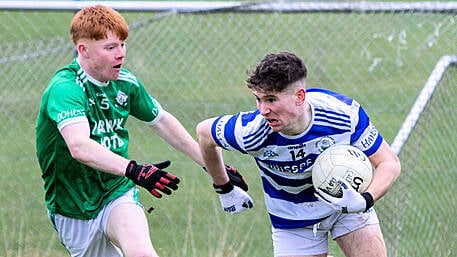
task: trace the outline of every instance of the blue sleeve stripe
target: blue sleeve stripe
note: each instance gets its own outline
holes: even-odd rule
[[[212,124],[211,129],[211,134],[213,139],[217,144],[219,146],[225,149],[225,148],[219,141],[218,139],[217,141],[216,132],[216,125],[221,118],[223,116],[219,116]]]
[[[368,116],[362,107],[360,107],[358,113],[358,118],[359,116],[358,122],[355,128],[355,132],[351,137],[351,142],[356,142],[365,131],[368,126],[369,126],[370,122]]]
[[[373,154],[378,150],[381,145],[383,141],[383,136],[382,138],[381,134],[377,134],[379,135],[376,140],[372,147],[369,149],[363,152],[368,156],[369,156]]]
[[[239,115],[233,115],[225,125],[224,128],[224,137],[228,144],[235,149],[243,153],[246,153],[240,146],[237,141],[235,136],[234,131],[235,125],[237,121],[237,119]]]
[[[238,144],[234,135],[234,131],[230,129],[225,129],[230,126],[234,125],[231,123],[236,122],[236,116],[233,116],[224,126],[223,130],[224,134],[224,139],[225,139],[227,144],[228,144],[233,148],[241,152],[242,153],[246,153]],[[224,149],[229,150],[219,141],[216,135],[216,126],[219,121],[223,116],[219,116],[213,123],[211,127],[211,132],[213,139],[216,143],[219,146]]]

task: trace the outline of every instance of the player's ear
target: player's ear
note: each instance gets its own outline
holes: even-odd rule
[[[295,93],[296,99],[296,104],[298,105],[302,105],[305,101],[306,96],[306,92],[304,88],[300,88],[298,89],[297,89]]]
[[[86,45],[82,43],[78,43],[76,47],[78,52],[78,55],[80,55],[87,58],[88,56],[87,50],[87,46]]]

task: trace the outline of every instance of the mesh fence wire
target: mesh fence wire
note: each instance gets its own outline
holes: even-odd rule
[[[455,114],[457,87],[457,66],[451,66],[445,73],[440,83],[423,112],[402,150],[400,155],[403,173],[400,182],[396,184],[396,194],[390,196],[390,203],[383,203],[396,208],[380,209],[385,221],[383,222],[385,231],[390,234],[391,250],[392,256],[443,256],[453,256],[457,247],[457,234],[455,228],[457,224],[454,218],[456,211],[457,203],[449,193],[455,191],[456,187],[454,182],[457,175],[454,146],[457,142],[455,134],[455,128],[457,121]]]
[[[245,86],[246,71],[251,68],[268,52],[291,50],[304,58],[309,70],[308,83],[309,87],[324,87],[342,92],[359,100],[387,141],[391,142],[434,66],[441,56],[456,53],[457,34],[455,28],[456,16],[448,13],[396,12],[349,12],[345,13],[323,12],[306,13],[294,12],[271,12],[161,13],[137,12],[122,12],[132,28],[127,43],[126,67],[134,72],[153,95],[194,134],[196,123],[211,116],[255,108],[255,101]],[[1,197],[4,203],[0,211],[0,256],[63,256],[65,252],[46,216],[42,183],[35,155],[35,120],[42,92],[56,69],[70,62],[75,54],[67,32],[73,11],[15,11],[1,10],[0,15],[0,103],[1,135],[0,164],[3,170],[0,174]],[[453,67],[446,74],[401,153],[404,173],[393,188],[377,205],[390,256],[452,256],[457,249],[456,224],[454,220],[457,200],[454,195],[456,175],[455,161],[452,156],[456,156],[455,116],[456,74]],[[155,210],[148,217],[154,244],[161,256],[272,256],[269,221],[263,205],[262,190],[254,162],[245,156],[226,153],[227,162],[237,166],[250,183],[250,192],[256,203],[254,210],[235,216],[228,216],[222,212],[209,180],[200,168],[159,140],[144,124],[132,119],[128,123],[131,134],[131,157],[140,160],[155,161],[171,159],[173,169],[183,180],[182,186],[174,195],[160,200],[152,199],[144,192],[140,198],[146,206],[154,206]],[[330,254],[343,256],[332,242]]]

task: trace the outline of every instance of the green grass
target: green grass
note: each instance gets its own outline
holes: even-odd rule
[[[132,31],[129,38],[126,66],[135,72],[150,92],[194,134],[195,125],[201,120],[211,116],[256,108],[254,99],[244,85],[246,70],[253,67],[264,54],[271,51],[290,50],[304,57],[309,69],[308,86],[330,88],[356,97],[371,115],[373,121],[389,142],[393,139],[422,86],[440,57],[455,52],[457,39],[453,17],[440,14],[306,14],[244,14],[223,13],[211,15],[175,15]],[[186,157],[167,146],[141,123],[132,118],[128,124],[131,131],[130,157],[140,160],[157,161],[169,158],[172,162],[171,170],[182,178],[180,189],[171,196],[158,200],[143,192],[140,197],[146,207],[154,206],[155,210],[148,217],[154,244],[161,256],[272,256],[269,221],[263,203],[263,194],[255,165],[249,157],[231,153],[224,154],[228,163],[237,166],[250,183],[250,192],[256,203],[256,208],[239,215],[229,215],[222,212],[208,176]],[[56,69],[72,60],[71,50],[60,53],[24,61],[9,61],[0,69],[0,117],[3,123],[0,131],[3,136],[0,151],[0,189],[4,204],[0,211],[0,237],[3,243],[0,247],[0,256],[65,256],[65,252],[46,216],[40,172],[35,157],[34,128],[41,92]],[[414,246],[425,245],[436,235],[429,231],[444,231],[450,240],[455,240],[456,235],[449,228],[455,227],[448,209],[441,207],[446,200],[437,188],[433,190],[437,200],[433,205],[424,206],[423,199],[434,200],[417,184],[430,180],[430,170],[448,169],[446,155],[456,155],[453,149],[446,148],[445,155],[433,148],[436,144],[447,145],[432,140],[422,148],[420,156],[415,156],[415,145],[408,149],[408,154],[404,155],[406,166],[404,173],[391,192],[379,204],[379,211],[388,245],[398,247],[395,251],[412,257]],[[0,11],[0,59],[59,47],[71,49],[67,34],[72,12],[12,12]],[[435,182],[422,185],[452,189],[452,172],[447,170]],[[430,133],[453,130],[440,123],[449,114],[438,112]],[[431,249],[440,250],[433,256],[446,256],[446,247],[451,241],[446,240],[431,247],[424,247],[425,256],[429,255]],[[125,13],[128,22],[151,19],[154,13]],[[418,213],[429,219],[435,209],[443,208],[435,218],[428,220],[418,220]],[[397,221],[403,221],[400,242],[394,242],[398,233]],[[340,257],[341,253],[331,242],[331,254]],[[414,164],[422,168],[413,174]],[[441,100],[448,105],[454,104],[449,99]],[[455,197],[449,206],[455,209]],[[410,162],[414,156],[420,161]],[[402,202],[403,196],[411,201]],[[435,45],[427,45],[435,39]]]

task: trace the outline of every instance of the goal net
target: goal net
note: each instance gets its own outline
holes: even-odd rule
[[[136,74],[151,93],[167,110],[175,115],[194,136],[197,122],[212,116],[255,108],[255,100],[245,85],[246,74],[266,53],[287,50],[292,51],[303,57],[309,69],[308,83],[309,87],[325,87],[356,98],[364,107],[381,133],[398,150],[403,166],[403,173],[389,193],[376,204],[390,256],[451,256],[457,247],[455,182],[457,175],[454,161],[456,138],[453,132],[457,125],[454,108],[457,91],[455,61],[457,34],[455,29],[457,8],[455,2],[312,2],[308,1],[236,2],[221,1],[195,2],[114,1],[104,3],[111,5],[125,16],[130,26],[125,66]],[[0,118],[2,122],[0,148],[0,196],[4,203],[0,211],[0,256],[66,256],[46,215],[41,174],[36,160],[34,126],[42,92],[56,69],[72,61],[74,50],[68,34],[68,27],[75,10],[91,2],[80,1],[0,1]],[[271,229],[263,202],[261,183],[254,162],[246,156],[225,153],[226,162],[236,166],[249,182],[249,191],[256,204],[255,208],[239,215],[228,215],[223,212],[209,179],[202,169],[161,141],[142,123],[132,118],[127,123],[131,133],[130,157],[135,159],[154,162],[168,159],[172,161],[171,170],[183,180],[179,190],[163,199],[154,199],[144,191],[139,197],[146,207],[152,206],[156,209],[148,216],[153,243],[161,256],[255,257],[272,256]],[[343,256],[334,242],[330,242],[330,254],[336,257]],[[421,97],[425,85],[434,84],[428,97]],[[437,64],[444,55],[449,57],[446,68]],[[410,115],[418,108],[421,115]]]

